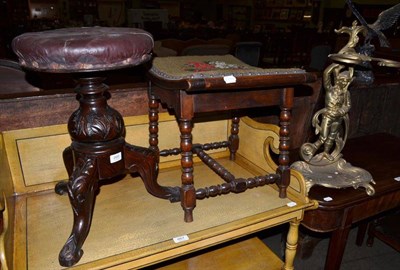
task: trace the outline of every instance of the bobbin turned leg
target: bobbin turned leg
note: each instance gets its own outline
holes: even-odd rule
[[[148,110],[149,124],[149,148],[155,151],[158,155],[159,157],[158,136],[159,127],[158,129],[159,112],[159,107],[160,103],[158,99],[156,98],[152,92],[152,88],[151,81],[149,81],[148,90],[148,97],[149,101],[148,104],[149,112]]]
[[[151,82],[149,82],[148,92],[149,104],[148,102],[149,132],[149,149],[152,150],[155,156],[155,166],[158,166],[160,154],[160,151],[158,145],[158,131],[159,109],[159,100],[152,94],[151,87]],[[162,186],[158,184],[157,179],[157,175],[154,176],[142,177],[143,181],[148,192],[153,195],[160,198],[168,199],[172,202],[176,202],[180,201],[180,187],[174,187]],[[139,167],[143,169],[138,172],[140,173],[147,174],[149,170],[143,170],[147,165],[143,165]],[[138,164],[143,160],[137,160]],[[150,150],[143,150],[148,152]]]
[[[181,180],[182,184],[181,189],[181,204],[184,211],[184,222],[193,222],[193,210],[196,205],[196,197],[194,185],[193,180],[193,164],[192,141],[192,121],[187,119],[181,119],[179,122],[180,135],[181,139],[180,145],[181,151],[181,165],[182,169]]]
[[[289,131],[291,116],[291,111],[293,106],[294,90],[293,88],[284,88],[282,95],[282,101],[280,117],[280,129],[279,133],[280,137],[279,150],[279,165],[277,171],[278,174],[280,174],[280,180],[278,181],[279,193],[279,198],[286,198],[286,194],[287,188],[290,183],[290,176],[289,157],[290,139],[290,135]]]
[[[230,160],[235,160],[236,156],[236,153],[239,147],[239,134],[238,136],[239,130],[239,126],[240,118],[238,117],[234,117],[232,118],[231,129],[231,134],[229,137],[229,142],[230,142],[229,146],[230,156]]]

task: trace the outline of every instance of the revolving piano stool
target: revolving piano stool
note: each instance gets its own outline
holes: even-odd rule
[[[105,80],[103,71],[138,65],[151,59],[151,52],[154,44],[152,36],[141,29],[123,28],[89,27],[91,28],[68,28],[23,34],[13,39],[13,48],[18,56],[23,67],[39,71],[63,73],[76,73],[79,82],[75,89],[81,107],[70,116],[68,124],[68,130],[72,140],[71,146],[65,149],[63,154],[64,162],[70,178],[68,182],[59,182],[55,189],[58,194],[68,193],[73,210],[74,218],[72,232],[59,254],[59,261],[62,266],[71,266],[78,262],[83,253],[81,248],[89,232],[93,211],[95,195],[98,188],[98,181],[124,174],[138,172],[149,190],[153,188],[150,183],[154,182],[152,178],[157,176],[156,156],[151,150],[127,144],[124,139],[125,131],[123,119],[121,114],[107,105],[108,87],[102,82]]]

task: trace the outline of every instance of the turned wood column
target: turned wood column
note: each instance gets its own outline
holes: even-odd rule
[[[290,183],[290,173],[289,160],[290,138],[290,129],[291,111],[293,106],[294,92],[294,88],[284,88],[282,93],[282,97],[280,119],[280,129],[279,133],[280,137],[279,150],[279,165],[277,171],[277,173],[281,175],[281,179],[278,183],[279,191],[279,198],[286,198],[286,192],[287,188]]]
[[[149,82],[149,87],[148,91],[149,103],[148,102],[149,110],[149,148],[155,151],[159,156],[158,138],[158,134],[159,128],[158,130],[159,110],[159,102],[151,92],[151,82]]]
[[[285,262],[283,268],[285,270],[293,270],[294,268],[294,261],[296,253],[298,242],[298,235],[300,220],[295,219],[290,222],[290,225],[287,237],[285,252]]]
[[[193,164],[192,141],[192,120],[182,119],[179,122],[179,127],[181,135],[180,137],[181,141],[180,143],[181,153],[181,163],[182,171],[181,180],[182,184],[181,191],[181,204],[184,211],[184,218],[185,222],[193,222],[193,210],[196,205],[196,197],[194,185],[193,180]]]
[[[231,125],[231,129],[229,138],[230,146],[229,144],[230,156],[230,160],[235,160],[235,156],[239,146],[239,128],[240,118],[238,117],[233,117],[231,121],[232,121]]]

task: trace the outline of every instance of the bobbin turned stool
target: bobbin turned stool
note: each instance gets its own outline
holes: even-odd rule
[[[163,187],[158,186],[155,180],[158,173],[157,161],[158,157],[152,150],[127,144],[124,139],[125,129],[122,116],[115,110],[107,105],[107,86],[103,83],[104,79],[98,71],[103,71],[142,64],[150,59],[153,46],[153,39],[150,34],[140,29],[124,28],[112,28],[95,27],[91,28],[69,28],[32,33],[27,33],[17,37],[13,41],[13,49],[18,56],[23,67],[40,71],[74,73],[79,77],[76,91],[80,106],[71,116],[68,123],[68,128],[72,141],[71,146],[65,149],[63,155],[65,165],[70,178],[68,182],[61,182],[57,184],[55,189],[58,194],[67,193],[72,206],[74,219],[72,233],[59,253],[59,261],[62,266],[71,266],[78,262],[83,254],[82,247],[90,229],[95,196],[99,180],[105,179],[128,173],[139,173],[143,180],[148,191],[155,196],[167,199],[170,195]]]

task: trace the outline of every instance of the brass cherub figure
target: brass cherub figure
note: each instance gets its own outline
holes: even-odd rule
[[[320,137],[313,143],[306,143],[301,148],[300,155],[305,161],[315,165],[327,164],[335,162],[341,157],[340,153],[343,148],[347,138],[349,122],[348,113],[351,107],[350,96],[348,89],[349,85],[356,79],[357,68],[369,66],[372,61],[376,61],[378,65],[392,67],[400,67],[400,63],[390,60],[378,58],[374,58],[371,54],[373,46],[370,42],[375,37],[379,38],[381,46],[390,46],[382,31],[393,25],[400,16],[400,3],[380,13],[377,20],[372,24],[368,24],[358,12],[350,0],[345,0],[362,25],[358,24],[357,20],[353,22],[351,27],[344,26],[334,32],[341,34],[347,34],[349,37],[347,44],[335,54],[329,56],[333,63],[324,70],[323,77],[323,84],[325,91],[325,107],[317,112],[313,117],[312,124],[315,128],[315,132]],[[360,47],[365,49],[360,51],[359,44],[361,35],[364,37],[364,42]],[[323,150],[321,154],[317,152],[323,145]],[[332,152],[333,145],[335,147]]]
[[[371,174],[362,168],[355,167],[342,158],[341,152],[346,142],[349,124],[349,120],[348,113],[351,107],[350,94],[348,88],[355,78],[353,58],[355,56],[351,46],[343,50],[341,54],[336,55],[337,61],[332,63],[324,70],[323,77],[323,84],[325,91],[325,107],[317,112],[313,117],[312,124],[318,137],[315,142],[303,144],[300,149],[300,156],[305,161],[298,161],[292,164],[291,168],[298,170],[303,174],[306,180],[307,189],[314,185],[320,185],[335,188],[342,188],[351,186],[355,188],[364,187],[368,195],[372,195],[376,192],[370,183],[374,183]],[[353,30],[361,30],[357,27],[353,27]]]
[[[311,161],[318,149],[323,145],[322,157],[317,159],[325,158],[329,161],[333,161],[337,159],[341,151],[342,150],[347,137],[347,128],[345,128],[343,134],[340,134],[342,123],[347,127],[348,127],[348,113],[351,107],[350,95],[348,91],[348,87],[354,79],[354,68],[337,63],[332,63],[329,67],[325,69],[323,76],[324,87],[326,92],[325,97],[325,107],[317,112],[313,117],[312,124],[315,129],[316,134],[320,134],[317,141],[313,143],[307,143],[302,146],[300,154],[305,161]],[[333,152],[331,152],[332,147],[335,143],[335,148]],[[322,121],[318,120],[320,116],[322,116]]]

